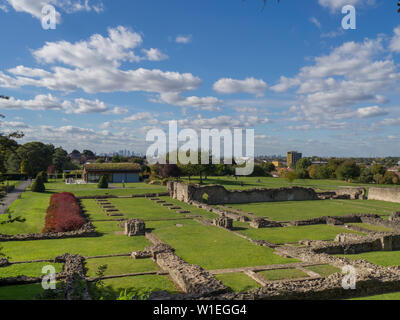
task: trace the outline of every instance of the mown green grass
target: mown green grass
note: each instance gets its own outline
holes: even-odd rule
[[[40,233],[44,227],[46,211],[49,204],[50,194],[46,193],[41,193],[25,192],[21,194],[21,198],[14,201],[10,207],[10,211],[13,217],[19,216],[27,220],[24,222],[16,222],[9,224],[0,225],[0,233],[13,235],[17,234],[36,233]],[[0,215],[0,222],[8,219],[8,215]]]
[[[381,251],[377,252],[369,252],[357,254],[345,255],[338,255],[338,256],[347,258],[351,260],[357,260],[364,259],[374,264],[386,267],[391,266],[396,266],[400,265],[400,251]]]
[[[154,234],[163,241],[176,249],[176,254],[191,264],[197,264],[209,270],[216,269],[262,265],[269,265],[295,262],[297,260],[291,259],[287,259],[274,254],[272,249],[265,247],[256,246],[244,239],[240,238],[228,231],[214,226],[206,226],[195,221],[189,220],[175,221],[148,222],[147,226],[153,229]],[[176,224],[182,224],[184,227],[177,227]]]
[[[43,294],[45,290],[42,288],[41,283],[36,283],[34,284],[20,285],[8,286],[0,287],[0,300],[35,300],[36,296]]]
[[[305,268],[309,270],[315,272],[320,275],[324,277],[326,277],[330,275],[342,271],[338,268],[330,265],[318,265],[314,266],[307,267]]]
[[[348,225],[359,227],[369,230],[373,231],[382,232],[389,232],[394,230],[391,230],[391,229],[379,226],[369,224],[365,223],[348,223]]]
[[[250,212],[261,217],[266,217],[272,220],[277,221],[304,220],[324,216],[340,216],[355,213],[367,213],[384,214],[388,215],[395,210],[400,210],[400,204],[393,204],[381,201],[343,200],[321,200],[317,201],[298,201],[276,202],[251,203],[245,204],[234,204],[229,206],[246,212]]]
[[[111,203],[123,213],[125,217],[141,219],[145,220],[152,219],[169,219],[167,218],[178,219],[184,215],[174,212],[177,210],[171,210],[166,207],[164,207],[152,200],[144,198],[131,198],[127,199],[109,199]],[[165,200],[169,202],[169,198]]]
[[[151,271],[157,271],[160,269],[157,265],[153,260],[149,259],[133,259],[130,257],[109,257],[105,258],[87,259],[86,262],[86,266],[88,270],[87,275],[90,277],[95,277],[99,267],[103,265],[107,265],[107,269],[103,274],[107,276],[112,275],[118,275]]]
[[[153,275],[142,275],[144,276],[139,276],[119,278],[103,280],[105,285],[101,292],[101,297],[107,300],[114,300],[120,295],[121,291],[127,290],[127,293],[134,291],[143,291],[147,292],[160,291],[164,290],[173,293],[178,293],[178,290],[173,283],[167,276]]]
[[[166,187],[157,185],[151,185],[144,183],[138,183],[126,184],[126,188],[122,188],[122,184],[110,184],[110,188],[106,189],[99,189],[96,184],[71,184],[69,185],[64,182],[58,180],[56,181],[51,181],[45,184],[47,191],[52,193],[57,192],[70,192],[77,196],[83,196],[106,195],[129,196],[135,194],[157,193],[166,191]]]
[[[21,276],[35,277],[39,277],[45,275],[42,271],[42,267],[50,265],[54,267],[57,273],[62,272],[62,264],[58,263],[44,262],[38,263],[32,263],[16,264],[6,267],[0,268],[0,278],[5,278]]]
[[[348,300],[400,300],[400,292],[393,292],[395,293],[390,293],[363,297],[356,298],[350,299]]]
[[[372,185],[356,183],[350,183],[345,181],[329,179],[322,180],[300,179],[295,180],[291,182],[284,178],[256,177],[238,177],[237,180],[233,177],[208,177],[207,180],[203,179],[203,184],[220,184],[225,185],[227,189],[238,189],[261,188],[278,188],[283,187],[298,186],[314,188],[325,190],[328,189],[337,188],[342,186],[347,187],[351,187],[362,186],[367,188],[372,187],[400,187],[397,185]],[[199,177],[191,177],[191,183],[199,183]],[[188,177],[184,177],[183,180],[188,181]]]
[[[51,259],[57,256],[65,253],[78,254],[85,256],[92,256],[112,254],[122,254],[129,253],[133,251],[141,250],[152,244],[143,236],[129,237],[122,235],[116,235],[115,231],[123,230],[117,226],[117,222],[94,222],[96,229],[100,234],[100,237],[77,238],[66,239],[44,240],[27,241],[19,242],[17,241],[1,243],[4,253],[11,257],[11,261],[23,261],[37,259]]]
[[[216,275],[215,278],[219,280],[232,291],[235,292],[243,292],[251,290],[256,288],[260,288],[262,286],[245,274],[240,272],[234,272],[236,273],[231,273]]]
[[[305,278],[309,277],[306,273],[302,271],[297,269],[290,268],[288,269],[278,269],[272,270],[260,271],[259,274],[260,274],[268,280],[274,281],[275,280],[292,279],[301,278]]]
[[[240,228],[239,232],[252,238],[258,240],[265,240],[272,243],[277,244],[293,243],[302,240],[334,240],[337,234],[342,233],[358,233],[344,228],[327,225],[296,226],[291,226],[279,228],[265,228],[257,229],[249,227],[243,228],[244,224],[240,224]],[[235,221],[234,226],[238,225]]]

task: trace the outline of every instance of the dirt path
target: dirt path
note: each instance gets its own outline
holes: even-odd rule
[[[13,202],[31,185],[32,181],[28,180],[21,183],[12,191],[11,192],[6,194],[1,200],[0,209],[0,215],[6,213],[6,211]]]

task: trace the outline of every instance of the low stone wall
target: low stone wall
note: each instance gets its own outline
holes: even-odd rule
[[[141,256],[151,256],[154,260],[164,271],[168,272],[170,276],[183,292],[190,294],[194,294],[202,296],[206,296],[213,295],[227,291],[227,289],[220,281],[216,279],[207,271],[197,265],[192,265],[183,260],[175,254],[173,249],[167,245],[163,244],[158,244],[147,248],[146,248],[144,253],[133,253],[132,257]]]
[[[393,202],[400,203],[400,188],[385,188],[371,187],[370,189],[369,187],[368,198],[370,200],[379,200]]]
[[[76,238],[83,237],[94,237],[98,235],[94,227],[91,222],[84,224],[81,229],[74,231],[67,232],[49,233],[26,234],[10,235],[0,234],[0,242],[19,241],[45,240],[54,239]]]
[[[204,186],[188,184],[177,182],[168,182],[167,187],[171,197],[184,202],[196,201],[202,203],[204,194],[208,196],[207,204],[228,204],[245,203],[262,202],[285,201],[292,201],[315,200],[319,199],[314,189],[298,187],[271,189],[259,189],[237,190],[228,190],[224,187],[220,185],[208,185]]]
[[[63,263],[63,270],[61,274],[65,279],[65,298],[68,300],[91,300],[86,280],[86,275],[85,258],[79,255],[64,254],[64,255],[55,258],[55,263]]]
[[[302,226],[322,224],[341,225],[347,223],[360,223],[364,221],[362,220],[368,218],[375,219],[379,218],[380,219],[379,215],[373,214],[359,213],[350,214],[345,216],[325,216],[311,219],[294,221],[289,221],[288,224],[294,226]]]

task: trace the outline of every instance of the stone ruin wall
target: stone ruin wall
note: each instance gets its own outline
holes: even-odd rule
[[[241,190],[228,190],[224,187],[220,185],[208,185],[204,186],[198,185],[188,184],[177,182],[168,182],[167,189],[171,197],[187,203],[191,201],[203,202],[203,194],[208,196],[207,203],[211,205],[263,202],[299,201],[316,200],[338,197],[346,197],[350,199],[364,199],[367,191],[363,188],[342,188],[328,192],[320,193],[311,188],[298,187],[294,187],[270,189],[261,188]]]
[[[170,276],[183,292],[200,296],[205,296],[219,294],[227,291],[227,288],[209,272],[197,265],[190,264],[183,260],[175,254],[173,248],[163,243],[158,243],[147,248],[144,251],[132,252],[132,258],[138,259],[151,257],[160,267],[164,271],[168,272]]]
[[[383,188],[373,187],[369,189],[368,195],[368,199],[371,200],[380,200],[384,201],[400,203],[400,188]]]

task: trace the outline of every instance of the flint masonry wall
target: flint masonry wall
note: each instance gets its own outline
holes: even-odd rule
[[[373,187],[369,189],[368,198],[370,200],[379,200],[400,203],[400,188],[383,188]]]
[[[217,185],[211,185],[205,186],[195,185],[191,185],[175,182],[168,182],[167,188],[173,198],[186,202],[193,201],[203,202],[203,194],[208,196],[207,204],[231,204],[240,203],[263,202],[286,201],[293,201],[316,200],[320,199],[314,189],[309,188],[295,187],[290,188],[266,189],[232,190],[234,191],[226,190],[223,186]]]
[[[160,266],[162,270],[166,271],[177,285],[186,293],[204,296],[226,292],[227,288],[218,280],[212,276],[212,274],[197,265],[190,264],[183,260],[174,253],[174,249],[167,245],[162,243],[161,243],[148,247],[143,251],[131,253],[133,258],[139,258],[145,256],[149,256],[153,258],[156,263]]]

